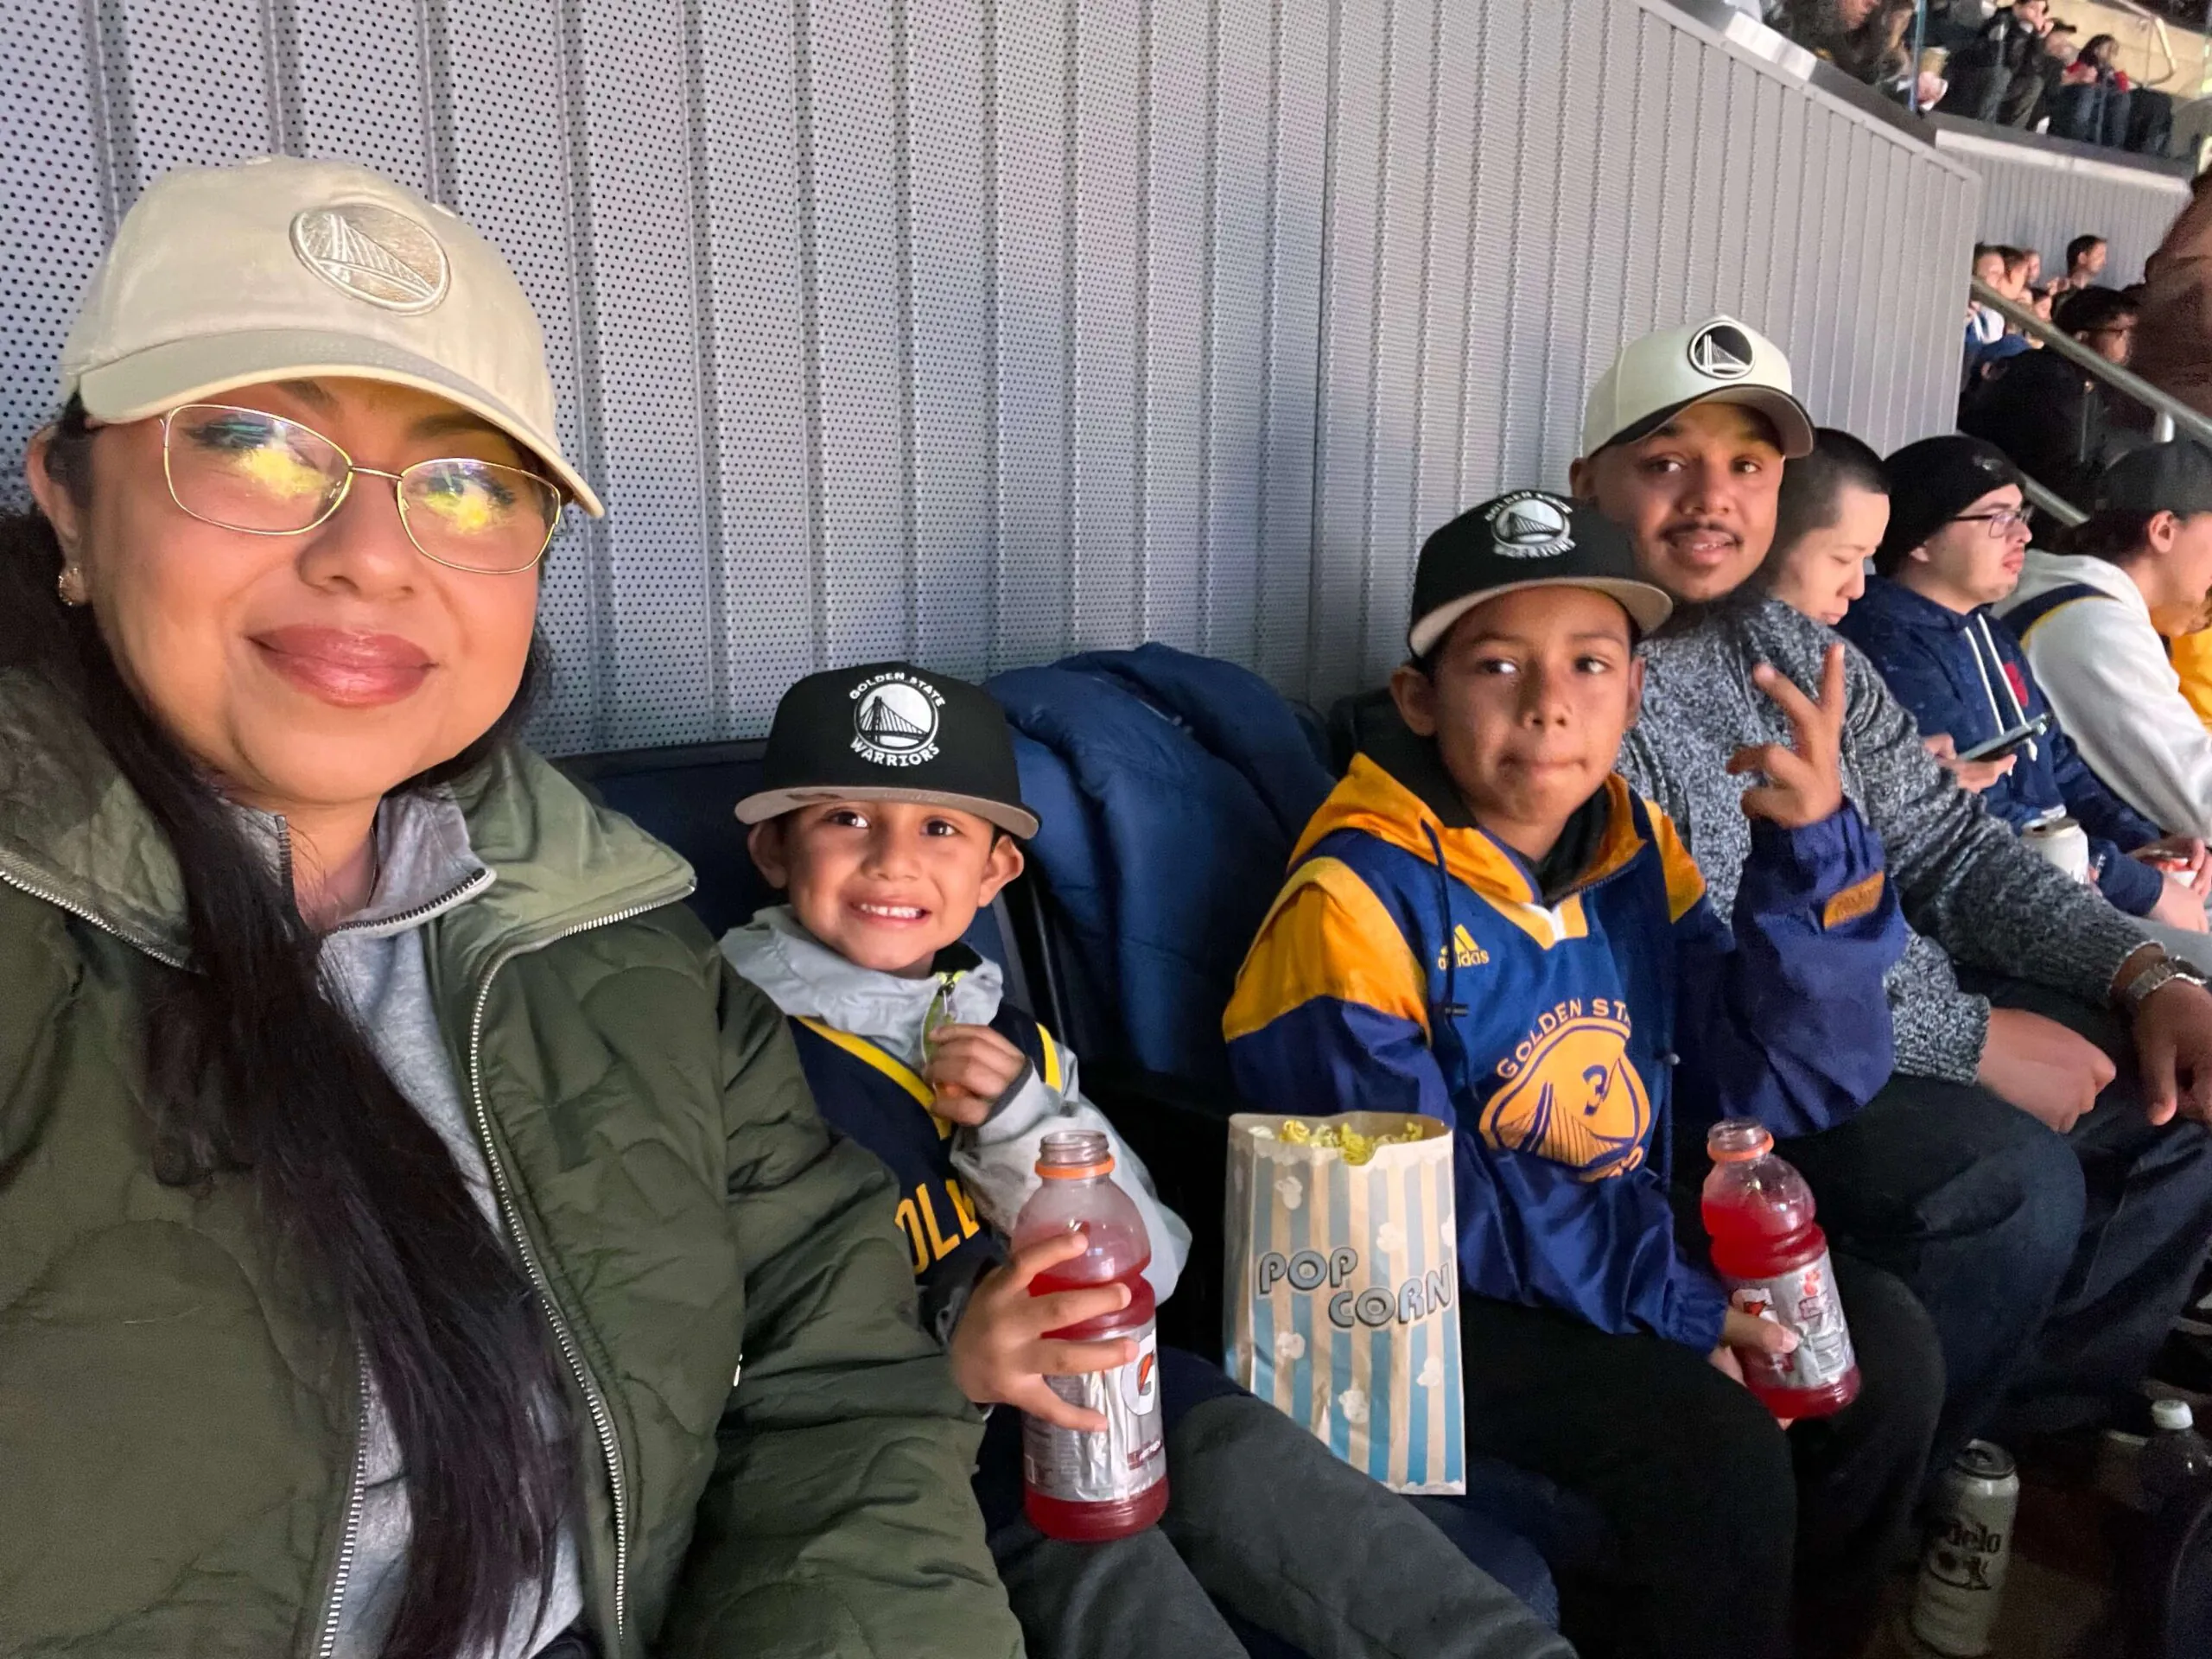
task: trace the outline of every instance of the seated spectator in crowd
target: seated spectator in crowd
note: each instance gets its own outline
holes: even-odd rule
[[[2067,289],[2086,289],[2099,284],[2108,259],[2108,243],[2105,238],[2093,233],[2086,233],[2071,239],[2067,247],[2068,270],[2059,280]]]
[[[2212,460],[2190,442],[2175,442],[2141,448],[2117,462],[2098,483],[2092,518],[2067,534],[2064,553],[2031,551],[2016,596],[2005,613],[2057,715],[2093,770],[2142,817],[2190,836],[2212,836],[2212,738],[2185,698],[2163,641],[2198,629],[2212,588]]]
[[[2002,314],[1972,296],[1970,290],[1965,334],[1964,370],[1969,377],[1974,372],[1986,351],[2005,336],[2007,323]],[[2005,248],[2000,245],[1977,245],[1972,264],[1973,278],[2010,298]]]
[[[1929,1309],[1944,1341],[1948,1388],[1938,1452],[1985,1426],[2010,1398],[2014,1429],[2096,1421],[2138,1383],[2190,1290],[2212,1217],[2212,996],[2102,898],[2043,861],[1954,783],[1923,748],[1916,725],[1855,649],[1847,664],[1843,769],[1848,795],[1884,840],[1887,867],[1916,935],[1890,982],[1897,1063],[1890,1084],[1848,1123],[1783,1147],[1814,1185],[1831,1238],[1904,1276]],[[1630,531],[1640,569],[1683,607],[1647,645],[1643,712],[1622,747],[1621,771],[1679,825],[1719,907],[1731,906],[1751,846],[1736,753],[1788,740],[1789,726],[1745,681],[1768,664],[1802,687],[1818,685],[1831,632],[1764,594],[1740,594],[1771,545],[1784,457],[1807,454],[1813,435],[1780,351],[1734,319],[1717,317],[1632,341],[1591,390],[1573,489]],[[2115,1058],[2141,1063],[2115,1084]]]
[[[2071,501],[2087,501],[2099,473],[2139,439],[2114,421],[2111,398],[2097,377],[2056,352],[2040,352],[1983,362],[1962,403],[1960,429],[1995,444],[2019,471]],[[2094,287],[2066,294],[2057,308],[2057,327],[2118,365],[2128,361],[2137,326],[2137,309],[2123,293]]]
[[[2086,143],[2122,148],[2126,141],[2132,86],[2125,73],[2116,67],[2117,40],[2108,34],[2093,36],[2064,71],[2050,100],[2050,135]]]
[[[1889,1018],[1881,981],[1904,939],[1874,837],[1846,800],[1837,767],[1843,647],[1830,658],[1818,703],[1768,669],[1745,693],[1771,698],[1793,735],[1757,757],[1765,780],[1743,798],[1753,854],[1724,922],[1669,823],[1612,772],[1639,696],[1636,639],[1668,616],[1668,595],[1640,578],[1626,537],[1590,509],[1527,490],[1478,506],[1430,535],[1416,567],[1408,653],[1390,686],[1402,723],[1374,740],[1305,830],[1286,887],[1245,963],[1224,1026],[1240,1091],[1285,1111],[1421,1111],[1454,1126],[1468,1442],[1589,1498],[1614,1523],[1639,1611],[1640,1652],[1748,1659],[1782,1652],[1795,1561],[1802,1653],[1856,1654],[1921,1480],[1941,1384],[1926,1317],[1890,1275],[1835,1258],[1866,1389],[1839,1414],[1784,1434],[1741,1385],[1738,1350],[1785,1352],[1796,1336],[1735,1310],[1706,1265],[1677,1243],[1668,1173],[1671,1139],[1703,1170],[1705,1130],[1720,1116],[1753,1116],[1778,1134],[1816,1130],[1848,1117],[1887,1076]]]
[[[999,1568],[1033,1659],[1075,1655],[1241,1659],[1247,1651],[1212,1599],[1306,1653],[1382,1659],[1414,1652],[1472,1659],[1564,1659],[1567,1646],[1408,1503],[1334,1456],[1319,1439],[1193,1355],[1161,1350],[1157,1412],[1169,1503],[1160,1525],[1107,1543],[1047,1539],[1022,1515],[1022,1413],[1067,1428],[1105,1428],[1094,1404],[1058,1395],[1049,1379],[1114,1371],[1148,1360],[1135,1338],[1058,1342],[1045,1334],[1121,1311],[1129,1294],[1118,1285],[1033,1294],[1032,1280],[1084,1255],[1082,1238],[1065,1234],[1005,1254],[1048,1134],[1095,1131],[1151,1240],[1147,1283],[1160,1300],[1171,1294],[1188,1253],[1190,1230],[1159,1201],[1146,1168],[1082,1091],[1075,1054],[1002,996],[1000,969],[959,943],[977,913],[1024,866],[1020,844],[1039,824],[1021,799],[1011,731],[1000,705],[978,687],[897,663],[810,675],[787,690],[774,717],[760,791],[736,804],[757,867],[788,899],[722,938],[728,963],[782,1010],[822,1116],[888,1169],[897,1186],[925,1326],[944,1347],[953,1382],[990,1416],[975,1479]],[[890,683],[937,715],[936,744],[893,772],[854,735],[870,688]]]
[[[1828,626],[1838,627],[1866,589],[1866,567],[1880,546],[1891,512],[1886,476],[1880,457],[1861,441],[1836,429],[1817,429],[1812,452],[1786,463],[1777,504],[1774,544],[1758,576],[1766,591],[1802,614]],[[1948,735],[1924,737],[1923,745],[1963,787],[1978,793],[2010,771],[2012,760],[1961,763]]]
[[[1914,0],[1782,0],[1767,12],[1769,24],[1814,54],[1866,84],[1886,89],[1901,86],[1912,66],[1908,33],[1916,11]]]
[[[2012,594],[2030,540],[2017,474],[1999,450],[1979,439],[1953,434],[1910,443],[1888,458],[1891,518],[1866,594],[1840,626],[1845,636],[1863,650],[1929,741],[1941,735],[1953,753],[1970,750],[2050,713],[2012,632],[1990,609]],[[2089,836],[2090,877],[2117,909],[2193,934],[2207,930],[2203,893],[2180,875],[2164,873],[2157,861],[2177,860],[2184,869],[2202,869],[2202,843],[2168,842],[2159,827],[2112,795],[2056,725],[2005,758],[2010,764],[1980,793],[1987,809],[2016,828],[2069,815]]]
[[[2052,29],[2047,0],[2018,0],[2016,4],[1993,13],[1976,39],[1953,54],[1950,106],[1957,113],[1986,122],[1999,122],[2018,101],[2013,87],[2017,77],[2030,103],[2041,97],[2044,38]]]
[[[1778,497],[1773,546],[1759,573],[1767,592],[1802,614],[1831,627],[1837,626],[1866,588],[1865,567],[1880,544],[1891,511],[1886,478],[1879,455],[1849,433],[1825,428],[1816,429],[1810,451],[1786,463]]]

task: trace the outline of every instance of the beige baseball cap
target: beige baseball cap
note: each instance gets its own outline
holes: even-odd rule
[[[542,333],[527,298],[500,253],[457,215],[373,172],[351,164],[272,156],[225,168],[175,170],[141,194],[97,268],[61,354],[61,397],[79,395],[96,421],[127,423],[259,381],[322,376],[362,378],[410,387],[448,399],[489,421],[538,458],[588,514],[604,513],[595,493],[561,452]]]
[[[1814,447],[1814,423],[1795,395],[1788,358],[1768,339],[1737,319],[1724,315],[1646,335],[1627,345],[1592,388],[1586,403],[1582,455],[1588,457],[1611,444],[1638,442],[1693,403],[1719,402],[1746,406],[1764,414],[1775,426],[1786,459],[1808,454]]]

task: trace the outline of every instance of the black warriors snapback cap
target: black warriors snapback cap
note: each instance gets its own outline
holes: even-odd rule
[[[1022,803],[1010,727],[1000,705],[982,687],[893,661],[820,672],[795,683],[779,702],[767,743],[761,789],[736,804],[735,815],[744,823],[757,823],[804,806],[835,800],[886,801],[939,805],[970,812],[1024,840],[1036,835],[1039,821]]]

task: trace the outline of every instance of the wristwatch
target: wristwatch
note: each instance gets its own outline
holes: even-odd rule
[[[2202,988],[2208,985],[2207,975],[2167,954],[2164,954],[2130,981],[2120,997],[2130,1020],[2137,1016],[2151,995],[2171,982],[2181,981]]]

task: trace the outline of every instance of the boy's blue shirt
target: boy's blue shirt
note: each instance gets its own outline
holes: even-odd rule
[[[2049,710],[2012,628],[1985,606],[1961,615],[1888,578],[1873,576],[1837,629],[1866,653],[1924,734],[1948,733],[1961,753]],[[2092,866],[2104,896],[2126,914],[2147,915],[2163,893],[2163,879],[2157,868],[2125,855],[2160,838],[2162,831],[2111,792],[2055,721],[2046,734],[2017,751],[2012,770],[1978,797],[1986,810],[2019,829],[2059,808],[2072,815],[2090,837]]]
[[[1548,903],[1522,860],[1466,819],[1427,747],[1426,764],[1392,753],[1412,783],[1363,754],[1307,828],[1285,886],[1244,966],[1224,1026],[1240,1093],[1257,1107],[1279,1112],[1421,1111],[1452,1125],[1462,1274],[1475,1294],[1566,1310],[1608,1332],[1649,1331],[1706,1351],[1717,1344],[1726,1299],[1711,1273],[1678,1253],[1667,1191],[1673,1135],[1728,1116],[1757,1116],[1779,1136],[1811,1133],[1846,1120],[1888,1080],[1893,1052],[1883,977],[1907,937],[1875,837],[1850,806],[1800,831],[1757,823],[1730,931],[1706,899],[1703,880],[1666,816],[1610,778],[1594,855]]]

